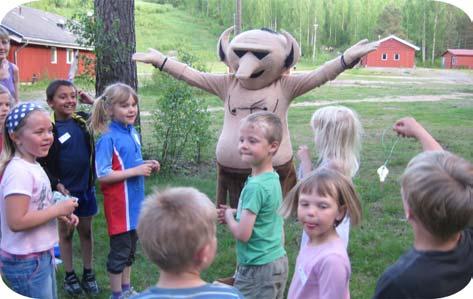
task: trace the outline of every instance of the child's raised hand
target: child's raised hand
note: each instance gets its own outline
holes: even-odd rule
[[[65,187],[62,183],[58,183],[56,186],[56,190],[60,192],[62,194],[67,196],[71,194],[70,193],[68,189],[66,188]]]
[[[84,104],[87,104],[92,105],[94,103],[94,99],[92,97],[82,90],[79,90],[78,93],[78,97],[80,102]]]
[[[395,122],[393,129],[398,135],[405,137],[414,137],[416,138],[425,130],[414,118],[410,117],[404,117]]]
[[[165,57],[162,53],[154,49],[150,48],[149,48],[147,53],[141,52],[134,53],[132,57],[132,60],[138,61],[146,63],[152,64],[156,67],[160,67],[163,64]]]
[[[306,161],[310,161],[310,153],[308,148],[309,147],[305,145],[301,145],[298,150],[297,152],[297,156],[298,158],[301,162]]]
[[[72,214],[74,210],[78,205],[77,200],[75,199],[69,199],[61,201],[60,201],[55,204],[54,206],[56,209],[58,218],[60,216],[68,216]]]

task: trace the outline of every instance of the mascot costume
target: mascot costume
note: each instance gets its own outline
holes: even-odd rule
[[[220,58],[229,68],[230,74],[216,74],[200,72],[153,49],[146,53],[136,53],[132,56],[134,60],[152,64],[160,70],[166,72],[175,78],[186,82],[190,85],[202,89],[219,97],[224,103],[224,118],[223,127],[216,147],[217,173],[217,204],[226,204],[228,194],[231,207],[235,208],[245,181],[252,169],[241,160],[238,150],[240,120],[249,114],[259,111],[269,111],[278,115],[283,123],[283,138],[278,151],[273,159],[273,165],[279,175],[284,195],[296,184],[296,171],[292,160],[293,154],[287,123],[287,114],[289,106],[293,99],[335,78],[345,70],[354,66],[363,56],[377,48],[378,44],[363,40],[346,50],[344,54],[326,63],[314,71],[297,74],[290,74],[290,69],[298,62],[301,52],[297,41],[287,32],[278,33],[268,29],[250,30],[239,34],[229,41],[233,26],[222,33],[219,40],[217,50]]]

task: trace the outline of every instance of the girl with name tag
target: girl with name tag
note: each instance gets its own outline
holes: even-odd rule
[[[342,299],[350,299],[349,288],[349,281],[351,273],[350,263],[344,242],[336,232],[336,228],[343,220],[348,212],[350,216],[351,224],[356,225],[361,221],[361,205],[351,180],[332,166],[321,166],[312,172],[295,186],[288,195],[280,211],[286,218],[295,213],[309,239],[308,243],[302,247],[297,258],[294,274],[288,293],[288,299],[305,298],[331,299],[335,298]]]
[[[54,141],[47,156],[39,161],[48,175],[53,190],[58,191],[64,195],[77,198],[79,204],[74,213],[80,220],[77,229],[79,235],[83,265],[83,273],[81,282],[73,270],[72,243],[74,230],[62,224],[59,224],[59,242],[61,257],[64,263],[65,275],[63,286],[64,290],[70,295],[80,295],[84,291],[89,294],[98,294],[99,290],[92,267],[93,247],[92,219],[98,212],[95,194],[94,139],[88,131],[86,121],[88,114],[83,112],[76,112],[78,98],[82,103],[91,104],[95,101],[85,93],[78,91],[70,81],[62,80],[55,80],[50,83],[46,90],[47,102],[52,110],[51,119],[53,125]]]

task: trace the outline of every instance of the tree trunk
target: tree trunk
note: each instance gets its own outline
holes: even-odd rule
[[[433,34],[432,51],[431,58],[431,62],[433,66],[434,63],[435,56],[436,38],[436,31],[438,20],[438,11],[436,8],[435,13],[434,23]]]
[[[137,75],[136,64],[131,58],[132,54],[136,51],[135,26],[134,13],[134,0],[119,1],[101,0],[94,0],[95,15],[97,24],[96,30],[96,84],[95,86],[97,95],[101,94],[107,86],[113,83],[120,82],[127,84],[137,91]],[[139,128],[140,120],[139,113],[135,123]]]
[[[241,23],[241,0],[236,0],[236,5],[235,22],[235,35],[238,35],[241,31],[242,30]]]
[[[426,57],[426,13],[425,8],[424,6],[423,15],[423,19],[422,36],[422,62],[425,63]]]

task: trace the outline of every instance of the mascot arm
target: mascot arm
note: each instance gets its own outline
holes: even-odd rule
[[[316,87],[320,86],[329,81],[334,79],[342,72],[347,69],[355,66],[360,60],[364,56],[377,49],[379,45],[379,41],[370,42],[366,39],[364,39],[347,49],[342,56],[336,58],[326,63],[319,68],[307,74],[286,76],[287,82],[287,90],[292,91],[292,99],[305,93]]]
[[[322,85],[328,81],[335,79],[338,75],[344,71],[341,61],[340,57],[339,57],[327,62],[320,67],[315,70],[308,73],[299,74],[284,76],[282,78],[282,84],[284,88],[283,90],[287,90],[289,93],[288,98],[292,100],[293,99],[313,89]]]
[[[176,79],[184,81],[188,84],[218,96],[222,99],[224,99],[230,80],[230,76],[222,74],[214,74],[202,72],[190,67],[187,65],[171,58],[166,57],[160,52],[153,49],[149,49],[148,53],[135,53],[132,58],[133,60],[151,64],[153,65],[161,71],[165,71]]]

